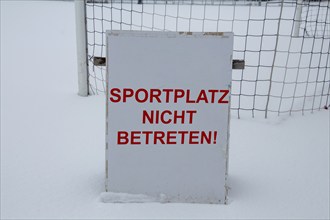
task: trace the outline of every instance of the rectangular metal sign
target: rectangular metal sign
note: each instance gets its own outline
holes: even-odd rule
[[[233,33],[154,32],[136,31],[112,31],[107,33],[107,105],[106,150],[106,191],[110,192],[130,194],[141,194],[167,202],[225,203],[227,194],[226,178],[227,174],[231,77],[232,67]]]

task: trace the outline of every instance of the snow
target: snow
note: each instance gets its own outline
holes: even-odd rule
[[[85,98],[77,96],[77,76],[75,48],[74,2],[1,1],[1,219],[153,219],[158,218],[171,219],[236,219],[240,218],[259,219],[271,218],[276,219],[329,219],[329,110],[316,111],[312,114],[276,117],[267,120],[260,118],[253,119],[249,118],[237,119],[233,117],[231,121],[231,130],[229,168],[229,205],[163,203],[103,203],[101,194],[104,190],[104,166],[105,118],[104,95]]]
[[[126,193],[106,192],[102,192],[100,196],[102,201],[106,203],[144,203],[159,202],[163,203],[167,202],[167,196],[164,194],[160,194],[159,196],[155,197],[150,196],[142,194],[132,194]]]

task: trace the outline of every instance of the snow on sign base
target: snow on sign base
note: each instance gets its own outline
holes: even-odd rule
[[[151,198],[165,197],[167,202],[226,203],[227,188],[226,184],[228,149],[230,93],[231,83],[233,40],[233,33],[191,33],[128,31],[112,31],[107,33],[107,108],[106,151],[106,191],[116,193],[144,195]]]

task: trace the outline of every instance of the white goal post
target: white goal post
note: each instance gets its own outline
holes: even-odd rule
[[[88,70],[87,41],[86,22],[86,18],[85,1],[83,0],[75,0],[75,4],[76,26],[76,33],[77,59],[78,81],[78,95],[83,96],[88,96],[89,94],[88,89],[89,85],[88,78]]]

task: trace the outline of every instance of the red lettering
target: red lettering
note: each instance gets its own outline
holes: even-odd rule
[[[219,90],[208,90],[209,93],[211,93],[211,99],[210,103],[215,103],[215,93],[218,93]]]
[[[160,119],[163,124],[167,124],[171,123],[172,120],[170,119],[165,120],[165,115],[164,117],[165,114],[172,115],[172,112],[170,110],[166,110],[162,112],[161,115]]]
[[[207,94],[206,96],[205,90],[201,90],[198,97],[196,101],[196,103],[200,103],[198,102],[203,101],[206,103],[208,103]]]
[[[178,103],[177,102],[179,98],[183,98],[185,94],[185,91],[182,89],[176,89],[174,92],[174,103]]]
[[[186,101],[186,103],[196,103],[196,101],[194,100],[190,100],[190,90],[187,90]]]
[[[195,110],[187,110],[186,112],[188,113],[189,117],[189,124],[192,124],[193,120],[193,114],[197,113],[197,111]]]
[[[159,123],[159,119],[160,115],[159,110],[155,111],[154,111],[156,115],[155,116],[155,124],[158,124]]]
[[[181,144],[184,144],[185,142],[185,135],[189,133],[188,131],[178,131],[178,134],[182,135],[181,136]]]
[[[191,131],[189,134],[189,144],[199,144],[198,139],[199,135],[199,131]]]
[[[145,89],[140,88],[140,89],[137,90],[135,94],[135,98],[137,102],[142,103],[146,102],[148,99],[148,91]],[[140,94],[142,94],[140,93],[144,93],[144,97],[142,100],[139,95]]]
[[[174,135],[178,132],[172,131],[168,131],[167,134],[166,144],[176,144],[176,140],[175,142],[176,136]]]
[[[221,90],[219,91],[223,93],[223,94],[218,101],[218,103],[222,104],[226,103],[230,103],[229,102],[228,100],[224,100],[224,98],[228,95],[229,91],[230,90]]]
[[[177,120],[180,119],[181,119],[181,124],[184,124],[185,114],[185,110],[184,112],[183,110],[181,115],[178,114],[178,111],[175,110],[174,113],[174,118],[173,116],[174,120],[174,124],[177,124]]]
[[[229,103],[229,99],[225,99],[230,92],[229,90],[217,90],[213,89],[205,90],[200,90],[196,98],[193,97],[191,90],[187,89],[147,89],[141,88],[134,90],[131,88],[126,88],[122,89],[116,88],[112,88],[109,92],[109,98],[110,102],[116,103],[121,102],[126,103],[129,99],[134,97],[134,101],[141,103],[145,103],[147,102],[152,103],[156,102],[157,103],[179,103],[180,99],[185,100],[186,103],[215,103],[222,104]],[[217,97],[217,93],[220,93],[219,98]]]
[[[168,103],[170,102],[170,93],[173,92],[173,89],[163,89],[163,92],[165,92],[165,102]]]
[[[110,101],[116,103],[121,101],[120,91],[122,91],[118,88],[114,88],[110,90],[110,95],[114,97],[110,97]]]
[[[145,144],[149,145],[147,144],[149,144],[149,140],[150,134],[154,133],[151,131],[142,131],[142,134],[146,135],[145,136]]]
[[[205,141],[207,144],[211,144],[212,131],[209,131],[208,134],[204,131],[202,131],[201,134],[201,144],[204,144]]]
[[[152,131],[133,131],[129,132],[125,131],[117,131],[117,145],[147,145],[151,144],[158,145],[163,145],[168,144],[166,145],[185,144],[193,145],[200,144],[217,144],[217,131],[172,131],[174,130],[166,131]]]
[[[150,116],[146,110],[143,110],[142,117],[142,123],[145,124],[147,119],[148,121],[148,122],[152,124],[154,119],[154,115],[153,112],[154,112],[152,109],[151,114]]]
[[[165,134],[163,131],[155,131],[154,134],[154,144],[158,144],[158,140],[161,144],[165,144],[164,140]]]
[[[129,88],[124,88],[123,91],[123,102],[125,103],[127,99],[128,98],[133,97],[134,93],[134,90]]]
[[[131,134],[131,144],[133,145],[137,145],[142,143],[139,141],[140,139],[140,135],[138,135],[142,133],[138,131],[132,131]]]
[[[158,103],[161,103],[161,99],[159,98],[161,94],[161,90],[157,89],[151,89],[150,92],[150,102],[153,103],[153,100],[156,99]]]
[[[117,144],[120,145],[125,145],[129,143],[128,134],[128,132],[124,131],[118,131],[117,136],[118,134],[117,139]]]

